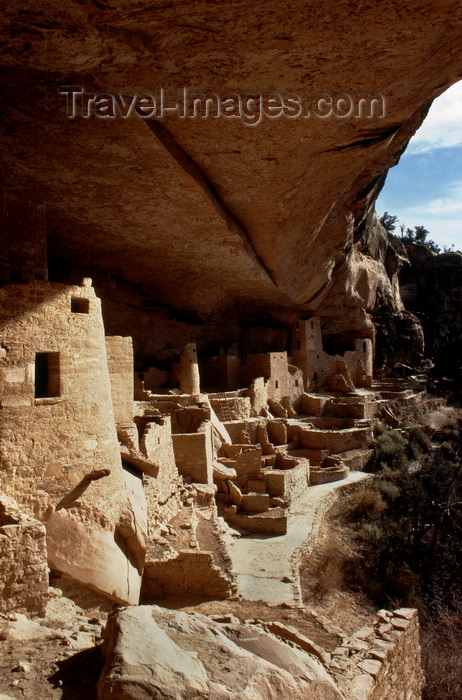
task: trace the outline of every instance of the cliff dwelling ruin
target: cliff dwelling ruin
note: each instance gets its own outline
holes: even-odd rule
[[[49,597],[49,572],[118,604],[149,604],[180,600],[224,600],[240,596],[301,605],[295,566],[282,563],[295,555],[294,536],[301,546],[309,531],[291,512],[313,488],[360,475],[371,454],[374,421],[390,394],[412,403],[424,396],[424,385],[411,388],[373,381],[373,337],[363,337],[325,349],[319,316],[298,317],[288,331],[258,328],[258,345],[272,344],[271,335],[283,337],[289,350],[244,353],[248,340],[199,354],[195,342],[163,348],[146,362],[135,357],[132,336],[105,335],[104,307],[89,277],[76,284],[48,281],[44,210],[29,204],[28,217],[35,223],[34,235],[17,232],[4,257],[4,282],[0,291],[2,419],[0,441],[2,468],[2,611],[44,615]],[[273,550],[272,538],[286,538],[276,569],[289,566],[279,585],[271,574],[255,574],[246,536],[263,537]],[[4,217],[8,223],[24,216],[14,200],[4,197]],[[32,237],[26,266],[16,256],[15,246],[26,246]],[[408,682],[420,688],[418,666]],[[396,615],[397,635],[408,618]],[[417,626],[401,629],[415,639]],[[262,548],[256,559],[269,557]]]
[[[361,481],[374,444],[374,431],[391,398],[411,407],[425,399],[425,380],[419,372],[424,350],[421,330],[403,306],[398,280],[405,253],[387,235],[374,214],[374,202],[389,167],[396,163],[434,98],[462,76],[461,9],[457,2],[310,3],[172,3],[159,7],[143,2],[65,2],[6,9],[0,119],[3,127],[0,232],[0,644],[12,643],[7,624],[50,620],[51,608],[90,596],[111,607],[102,648],[105,662],[94,698],[121,697],[145,663],[156,669],[156,653],[165,653],[176,686],[159,679],[158,692],[143,686],[143,697],[306,697],[342,700],[419,700],[422,687],[417,614],[408,608],[381,612],[349,634],[303,610],[299,576],[300,551],[315,534],[331,502]],[[253,128],[239,120],[163,118],[68,116],[61,86],[83,86],[88,94],[142,95],[162,85],[171,100],[180,84],[220,93],[298,93],[307,105],[314,95],[352,92],[384,95],[385,113],[356,118],[264,119]],[[410,329],[398,360],[415,368],[410,378],[384,378],[374,368],[376,333],[372,315],[384,301]],[[301,616],[284,624],[277,615],[240,621],[225,606],[231,602],[261,601]],[[223,662],[212,668],[206,650],[215,646],[252,680],[224,680]],[[130,668],[118,669],[118,657],[147,634],[150,641]],[[68,641],[74,650],[95,645],[95,621]],[[216,613],[177,609],[214,601]],[[19,699],[19,686],[0,685],[0,691]]]

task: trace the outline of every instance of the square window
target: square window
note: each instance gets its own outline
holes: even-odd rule
[[[90,310],[90,304],[89,299],[78,297],[71,297],[71,313],[89,314]]]

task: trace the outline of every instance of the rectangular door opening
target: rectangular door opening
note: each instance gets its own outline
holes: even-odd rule
[[[61,395],[60,388],[60,379],[59,356],[58,352],[47,353],[43,352],[35,354],[35,398],[41,398],[58,397]]]

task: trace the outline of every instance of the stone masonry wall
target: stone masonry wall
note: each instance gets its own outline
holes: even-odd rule
[[[275,401],[279,401],[284,397],[288,397],[291,403],[297,400],[303,394],[303,374],[295,367],[290,367],[288,363],[287,352],[272,352],[263,354],[249,354],[246,359],[246,363],[241,369],[241,378],[243,384],[250,385],[253,380],[262,377],[266,380],[266,385],[267,397]]]
[[[43,524],[21,513],[14,500],[0,493],[0,612],[7,613],[15,611],[32,615],[43,615],[48,598],[48,575],[46,537],[46,531]]]
[[[419,638],[419,627],[417,610],[403,608],[390,612],[383,610],[379,612],[374,623],[370,626],[362,628],[349,638],[344,638],[341,645],[332,652],[329,669],[343,694],[347,700],[421,700],[423,683]]]
[[[220,398],[211,398],[210,403],[216,414],[219,420],[223,421],[230,420],[240,420],[250,417],[251,413],[251,402],[249,397],[243,396]]]
[[[144,382],[144,387],[146,390],[153,391],[159,390],[168,386],[169,386],[169,379],[170,373],[166,370],[160,370],[154,367],[149,367],[147,371],[141,374]]]
[[[203,432],[187,434],[173,434],[172,437],[176,462],[180,473],[189,476],[195,481],[199,483],[210,484],[213,482],[213,452],[211,432],[211,424],[207,423]]]
[[[304,376],[306,389],[310,389],[323,382],[325,378],[325,374],[323,366],[323,355],[322,338],[319,318],[314,317],[307,320],[298,320],[292,334],[292,341],[291,354],[293,363],[302,369]]]
[[[289,374],[288,367],[287,352],[280,353],[269,353],[270,373],[268,391],[269,398],[278,401],[284,396],[290,396],[292,392],[292,386],[291,375]]]
[[[232,390],[237,389],[240,385],[240,375],[241,369],[240,364],[240,359],[238,354],[224,354],[205,359],[200,363],[201,379],[203,375],[203,385],[205,389],[209,388],[213,388],[221,390]]]
[[[214,557],[212,552],[181,550],[175,558],[164,561],[149,562],[145,569],[141,597],[142,601],[152,601],[160,598],[171,597],[184,597],[190,595],[207,598],[217,599],[228,598],[230,594],[230,583],[229,578],[223,570],[214,563]]]
[[[270,378],[271,370],[270,366],[269,353],[265,354],[251,354],[247,355],[246,361],[241,370],[242,383],[246,386],[250,384],[252,380],[258,377],[262,377],[267,380]]]
[[[178,364],[174,361],[171,366],[170,379],[172,385],[179,388],[182,393],[197,395],[200,393],[200,379],[197,352],[195,343],[188,343],[183,349],[180,355]]]
[[[8,285],[0,289],[0,343],[2,350],[0,361],[0,391],[2,406],[2,419],[0,427],[0,464],[6,493],[12,496],[30,513],[42,519],[93,469],[111,468],[111,475],[89,486],[92,504],[100,506],[109,520],[116,522],[120,502],[116,496],[124,487],[112,406],[110,381],[107,368],[103,329],[98,300],[91,287],[71,287],[43,282],[35,282],[28,285]],[[35,397],[35,372],[36,353],[58,353],[57,386],[49,392],[50,396]],[[88,300],[88,313],[72,312],[72,299]]]
[[[293,330],[291,351],[294,364],[302,369],[307,390],[323,385],[330,376],[335,374],[338,361],[343,361],[355,386],[370,386],[372,379],[372,372],[373,354],[372,341],[368,338],[355,339],[355,349],[346,351],[343,355],[330,355],[323,351],[323,346],[320,320],[317,316],[306,320],[299,320]]]
[[[140,448],[149,460],[159,466],[157,479],[143,473],[143,480],[148,507],[148,536],[152,535],[157,523],[167,523],[181,509],[181,503],[179,496],[179,491],[182,485],[182,481],[176,466],[171,433],[171,422],[170,415],[151,420],[147,425],[140,441]]]
[[[107,361],[110,376],[112,401],[116,425],[125,424],[129,424],[133,422],[134,407],[134,379],[133,370],[134,366],[133,355],[133,345],[131,337],[111,336],[105,338],[106,345]]]
[[[48,584],[48,575],[46,541],[46,531],[44,525],[32,519],[20,524],[0,526],[0,612],[19,612],[39,615],[44,613],[47,598]]]
[[[288,430],[289,436],[289,441],[298,440],[300,446],[304,448],[315,449],[327,449],[334,453],[338,453],[356,449],[364,449],[373,444],[373,432],[371,427],[352,428],[340,430],[318,429],[314,429],[300,423],[293,423]]]
[[[73,576],[118,599],[136,601],[140,583],[139,576],[113,538],[120,516],[128,502],[116,432],[100,305],[88,280],[83,286],[65,286],[60,284],[36,281],[26,285],[6,285],[0,289],[0,389],[2,417],[0,427],[0,467],[4,492],[16,499],[25,512],[46,523],[50,566]],[[93,473],[103,478],[87,478]]]

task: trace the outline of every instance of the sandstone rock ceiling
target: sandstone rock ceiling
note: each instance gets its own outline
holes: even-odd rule
[[[51,256],[112,272],[124,279],[139,282],[163,303],[208,314],[236,303],[257,307],[283,307],[315,301],[353,243],[353,232],[373,196],[378,176],[395,161],[422,119],[431,100],[462,76],[462,5],[457,1],[306,1],[281,2],[231,1],[149,2],[145,0],[33,0],[24,5],[11,1],[5,11],[2,56],[2,184],[11,194],[47,204],[47,223]],[[126,120],[68,119],[58,85],[83,84],[88,91],[122,93],[151,92],[160,84],[171,94],[181,85],[202,91],[247,93],[296,92],[307,104],[316,93],[379,92],[387,99],[384,119],[265,119],[256,127],[248,127],[239,120],[166,118],[154,129],[135,115]]]

